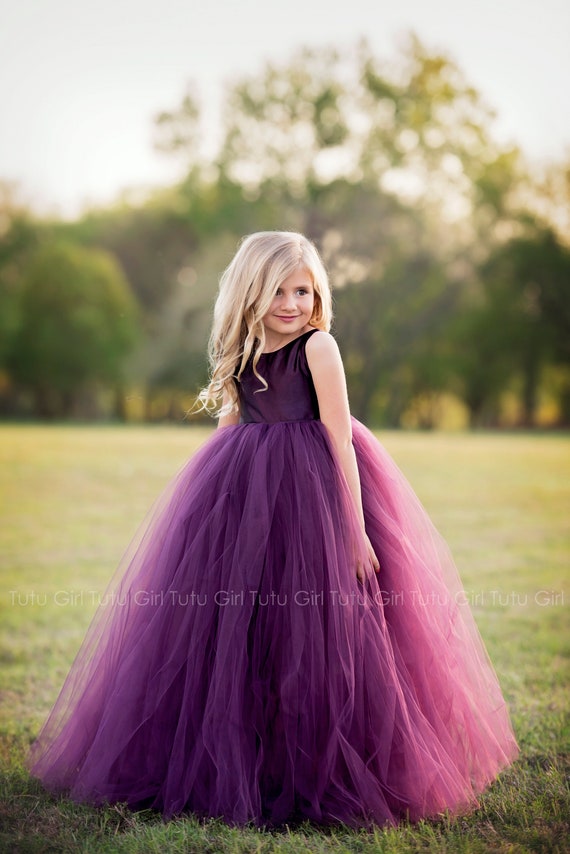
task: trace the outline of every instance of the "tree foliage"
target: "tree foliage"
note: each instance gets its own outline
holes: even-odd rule
[[[570,252],[560,244],[551,229],[538,229],[533,233],[513,239],[496,249],[483,266],[481,273],[485,289],[487,324],[495,330],[496,348],[500,350],[500,357],[510,370],[511,375],[518,374],[522,381],[523,420],[526,425],[533,425],[543,369],[547,363],[570,364]]]
[[[38,224],[12,211],[9,227],[0,230],[0,357],[16,382],[34,389],[39,407],[58,405],[83,383],[115,383],[132,345],[133,327],[140,326],[140,345],[129,361],[131,378],[150,395],[172,395],[166,410],[181,413],[188,407],[173,403],[175,395],[195,392],[206,380],[205,349],[218,280],[243,234],[263,229],[303,230],[320,248],[332,279],[336,318],[334,329],[344,355],[353,410],[363,420],[397,426],[421,410],[419,424],[432,427],[437,407],[417,405],[449,392],[465,403],[473,425],[500,424],[505,391],[518,393],[521,403],[521,423],[532,424],[537,416],[539,397],[550,368],[555,369],[560,420],[570,421],[568,266],[568,164],[535,179],[517,147],[499,145],[493,134],[493,112],[450,57],[427,49],[413,33],[392,61],[374,55],[365,40],[345,52],[329,48],[302,48],[286,64],[268,63],[258,73],[227,84],[219,147],[206,155],[202,147],[200,104],[195,87],[189,88],[178,107],[158,113],[155,122],[155,146],[186,165],[185,179],[142,200],[125,199],[108,209],[89,212],[73,223]],[[101,285],[106,274],[116,289]],[[114,306],[106,316],[103,303]],[[123,297],[131,308],[120,309]]]
[[[31,260],[23,280],[20,304],[21,322],[15,337],[9,364],[14,380],[34,393],[38,412],[45,416],[70,414],[76,394],[93,382],[114,383],[121,379],[124,359],[135,343],[136,307],[124,275],[112,257],[100,250],[88,250],[69,244],[53,242],[39,246]]]
[[[20,322],[20,295],[25,267],[31,253],[37,244],[39,233],[38,227],[27,212],[17,204],[9,187],[0,186],[0,371],[6,369],[8,359]]]

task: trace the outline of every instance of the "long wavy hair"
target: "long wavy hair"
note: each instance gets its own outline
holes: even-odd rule
[[[223,406],[213,414],[219,416],[238,411],[237,383],[249,359],[253,356],[253,371],[266,389],[267,383],[257,370],[258,361],[265,347],[265,329],[262,319],[268,312],[277,290],[286,278],[300,268],[308,272],[314,288],[314,308],[309,323],[316,328],[329,331],[332,320],[332,299],[327,273],[315,246],[300,233],[283,231],[265,231],[251,234],[242,239],[237,252],[221,277],[208,349],[210,376],[208,385],[201,390],[196,403],[211,413],[222,398]]]

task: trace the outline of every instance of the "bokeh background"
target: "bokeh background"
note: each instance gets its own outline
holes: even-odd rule
[[[452,3],[447,0],[336,4],[295,0],[281,4],[250,0],[209,2],[101,0],[97,3],[20,0],[3,11],[0,46],[0,415],[4,419],[183,421],[207,375],[206,346],[219,276],[243,234],[260,229],[299,229],[315,241],[325,258],[334,288],[336,336],[344,356],[353,413],[373,427],[559,427],[570,423],[570,121],[566,101],[570,72],[570,9],[562,0]]]

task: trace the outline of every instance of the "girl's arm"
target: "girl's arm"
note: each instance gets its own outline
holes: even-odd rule
[[[357,462],[352,440],[352,431],[345,375],[341,357],[336,340],[328,333],[321,331],[309,338],[306,344],[307,361],[311,372],[319,404],[320,419],[327,429],[338,457],[356,508],[372,566],[378,572],[379,563],[365,530],[360,483]],[[357,577],[364,579],[363,567],[357,566]]]
[[[217,428],[238,424],[240,416],[239,412],[233,412],[220,417],[219,416]],[[228,402],[228,396],[226,392],[224,392],[223,397],[223,406]]]

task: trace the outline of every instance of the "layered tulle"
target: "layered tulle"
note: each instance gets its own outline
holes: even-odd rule
[[[242,424],[219,429],[170,483],[131,544],[98,611],[55,706],[31,752],[31,770],[50,789],[68,791],[74,799],[95,803],[126,801],[132,808],[153,807],[169,816],[183,812],[222,817],[230,823],[274,826],[307,818],[322,823],[340,822],[360,826],[463,810],[518,752],[500,688],[466,603],[450,554],[399,470],[369,431],[353,419],[354,443],[360,470],[367,529],[383,569],[359,583],[355,564],[367,559],[352,499],[321,421]]]

